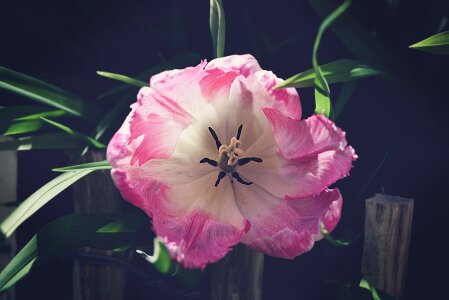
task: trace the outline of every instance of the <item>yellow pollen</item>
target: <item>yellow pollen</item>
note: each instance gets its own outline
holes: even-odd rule
[[[232,137],[229,146],[223,145],[219,147],[219,161],[224,156],[222,155],[226,155],[228,159],[227,163],[230,167],[236,164],[239,158],[243,155],[244,151],[243,150],[239,148],[241,141],[236,138],[237,137]]]

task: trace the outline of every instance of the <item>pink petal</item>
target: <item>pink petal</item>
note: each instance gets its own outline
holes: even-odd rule
[[[263,71],[256,72],[255,75],[260,84],[270,93],[272,99],[276,100],[263,107],[274,108],[280,111],[291,118],[298,120],[301,118],[302,110],[301,108],[299,96],[295,88],[290,88],[274,89],[275,86],[283,81],[283,80],[276,77],[273,72],[269,71],[261,70]]]
[[[261,70],[261,69],[256,59],[252,55],[247,54],[243,55],[234,55],[218,58],[213,60],[207,64],[206,69],[209,70],[218,68],[223,70],[232,71],[238,71],[238,73],[246,77],[257,71]]]
[[[225,256],[232,246],[238,243],[249,228],[249,224],[242,216],[236,205],[233,192],[229,178],[224,178],[217,187],[213,186],[219,172],[214,172],[199,179],[182,185],[172,186],[158,204],[157,210],[153,214],[153,225],[157,234],[164,239],[173,257],[184,266],[188,268],[203,268],[209,263],[214,262]]]
[[[330,121],[320,116],[314,116],[304,121],[297,121],[284,116],[276,110],[270,109],[263,109],[272,126],[277,146],[270,143],[270,132],[266,133],[265,137],[258,142],[250,154],[262,158],[264,163],[256,164],[249,164],[239,167],[239,173],[249,180],[254,182],[277,197],[287,199],[308,197],[319,193],[332,184],[343,177],[347,176],[356,157],[354,149],[348,146],[343,133]]]
[[[323,223],[325,227],[329,232],[333,230],[337,224],[341,214],[342,198],[338,189],[330,190],[326,190],[316,196],[304,199],[287,201],[276,197],[266,191],[261,187],[254,184],[250,186],[234,186],[237,200],[237,204],[243,215],[251,224],[251,228],[242,241],[252,248],[272,256],[291,259],[310,250],[313,246],[314,242],[322,238],[320,227],[320,223]]]
[[[141,165],[153,158],[168,158],[173,151],[176,144],[176,140],[180,133],[192,122],[192,115],[182,107],[175,101],[159,93],[154,89],[145,87],[139,92],[138,103],[131,117],[130,126],[130,135],[128,144],[140,138],[139,146],[135,148],[130,164],[135,164],[137,161]]]
[[[333,122],[322,115],[314,115],[305,120],[299,122],[282,114],[282,113],[275,109],[265,108],[263,111],[268,119],[271,123],[273,130],[275,139],[280,151],[285,159],[293,159],[316,155],[317,154],[329,150],[344,150],[347,145],[345,134],[341,129],[337,128]]]
[[[231,84],[239,73],[234,71],[226,72],[220,69],[213,69],[209,70],[206,70],[205,73],[208,74],[204,76],[199,83],[200,84],[203,97],[209,102],[213,102],[221,99],[225,99],[228,97]]]

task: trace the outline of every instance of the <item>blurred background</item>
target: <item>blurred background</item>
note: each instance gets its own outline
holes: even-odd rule
[[[391,77],[374,77],[360,80],[336,123],[347,132],[347,138],[359,156],[349,176],[336,184],[341,190],[345,201],[342,219],[333,235],[338,237],[350,231],[359,234],[363,233],[364,217],[364,200],[379,192],[416,199],[406,286],[406,299],[439,299],[446,293],[447,277],[443,275],[448,267],[446,236],[449,177],[449,109],[448,84],[449,57],[409,49],[408,46],[448,28],[449,4],[447,0],[367,0],[354,2],[348,11],[360,24],[353,31],[363,30],[366,38],[350,40],[351,34],[328,30],[324,35],[318,55],[320,64],[343,58],[356,59],[390,73]],[[96,98],[118,83],[95,74],[98,69],[133,76],[177,56],[183,57],[180,67],[197,64],[201,58],[212,59],[212,46],[209,28],[209,2],[204,0],[139,1],[135,0],[87,1],[54,1],[0,0],[0,65],[35,77],[70,91],[104,110],[110,109],[118,98]],[[278,77],[285,78],[311,68],[312,47],[322,16],[310,2],[339,3],[335,1],[281,0],[277,1],[245,0],[239,1],[223,0],[226,14],[226,55],[250,53],[256,57],[263,69],[272,70]],[[291,261],[266,257],[263,284],[264,299],[335,299],[329,280],[346,281],[360,273],[363,237],[346,247],[335,247],[325,240],[317,243],[312,251]],[[128,299],[204,299],[209,285],[208,268],[194,282],[186,284],[175,278],[161,275],[142,260],[139,268],[146,276],[128,271],[125,290]],[[16,285],[16,299],[39,297],[50,299],[72,299],[72,260],[62,257],[33,272]],[[51,168],[67,165],[70,160],[64,151],[56,150],[19,151],[18,199],[24,199],[55,176]],[[71,190],[67,190],[37,213],[20,228],[17,234],[19,248],[23,246],[39,228],[59,216],[73,212],[74,208]],[[314,113],[314,97],[312,88],[299,89],[304,118]],[[0,90],[0,106],[30,104],[25,98]],[[130,110],[126,108],[103,139],[105,144]],[[82,131],[88,131],[90,125],[78,120],[70,124]],[[341,85],[333,84],[330,88],[334,101],[341,91]],[[131,103],[135,101],[136,88],[129,94],[123,94]]]

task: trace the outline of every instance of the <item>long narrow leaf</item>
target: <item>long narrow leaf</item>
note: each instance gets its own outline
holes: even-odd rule
[[[68,172],[60,175],[43,186],[20,204],[0,225],[0,233],[4,238],[8,238],[20,225],[43,206],[64,190],[75,182],[94,170],[77,170],[79,171]]]
[[[47,111],[39,113],[32,114],[14,119],[19,121],[19,120],[23,121],[28,120],[37,120],[43,117],[47,117],[45,118],[51,117],[53,118],[65,116],[68,114],[65,111],[61,110],[50,110],[52,111]]]
[[[113,73],[102,71],[97,71],[96,73],[101,76],[112,79],[116,80],[132,85],[139,87],[149,86],[148,85],[148,84],[144,82],[137,79],[132,78],[124,75]]]
[[[0,67],[0,87],[14,93],[16,93],[39,102],[65,111],[75,116],[82,117],[93,120],[98,117],[98,111],[91,103],[87,103],[80,98],[62,89],[37,79],[15,71],[8,69],[4,67]]]
[[[430,52],[436,54],[438,54],[449,55],[449,31],[445,31],[432,36],[424,40],[414,44],[408,47],[415,49]]]
[[[350,59],[341,59],[320,66],[321,71],[327,82],[329,84],[351,81],[367,77],[379,75],[383,74],[383,72],[372,68],[366,65]],[[309,70],[302,72],[287,79],[275,87],[277,88],[292,87],[299,88],[310,87],[314,86],[314,82],[316,77],[315,69],[309,69]]]
[[[201,58],[199,54],[191,52],[187,52],[172,57],[165,61],[138,74],[132,77],[141,81],[148,82],[149,77],[153,75],[161,72],[165,70],[177,68],[183,68],[199,62]],[[121,84],[106,91],[96,98],[101,99],[124,91],[133,87],[128,84]]]
[[[347,48],[350,51],[355,54],[358,60],[368,63],[370,65],[390,73],[391,72],[391,68],[398,59],[392,56],[391,51],[386,48],[379,40],[377,40],[373,33],[354,17],[348,10],[344,15],[340,17],[331,25],[331,29],[335,32],[337,36]],[[337,2],[333,0],[307,0],[317,12],[323,18],[333,12],[337,7]]]
[[[76,148],[82,146],[83,144],[81,140],[73,136],[62,133],[52,133],[48,134],[36,135],[31,136],[21,137],[17,139],[9,141],[0,141],[0,151],[16,150],[19,151],[29,150],[48,149],[63,149]]]
[[[3,134],[6,135],[11,135],[22,134],[26,133],[35,132],[42,128],[44,124],[41,120],[29,120],[25,121],[20,121],[11,123],[11,124],[6,130]]]
[[[222,1],[220,0],[210,0],[210,29],[212,37],[214,54],[216,58],[224,56],[225,42],[225,16]]]
[[[82,164],[58,168],[53,169],[53,171],[60,172],[67,172],[77,170],[102,170],[111,169],[111,166],[107,160],[104,161],[96,162]]]
[[[105,145],[95,139],[85,135],[70,128],[69,127],[51,120],[41,117],[41,119],[50,124],[74,136],[83,140],[96,147],[97,148],[102,149],[106,147]]]
[[[327,117],[329,117],[331,112],[330,91],[328,84],[318,63],[317,56],[318,49],[321,42],[322,36],[325,31],[351,4],[351,0],[345,0],[345,2],[339,6],[339,7],[323,20],[323,21],[320,25],[314,44],[313,48],[312,63],[315,73],[315,78],[314,82],[315,86],[315,113],[319,114],[323,114]]]
[[[148,222],[146,218],[138,216],[124,215],[101,213],[96,213],[92,214],[74,214],[60,218],[48,224],[37,233],[21,250],[0,273],[0,292],[6,290],[34,269],[43,265],[52,259],[67,252],[86,246],[108,250],[112,250],[126,246],[134,245],[137,239],[137,234],[145,227]]]

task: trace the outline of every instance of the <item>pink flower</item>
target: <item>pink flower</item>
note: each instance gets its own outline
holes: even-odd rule
[[[201,62],[198,66],[163,72],[150,78],[150,86],[141,89],[129,115],[108,145],[108,159],[113,167],[112,176],[123,197],[146,212],[152,219],[155,232],[164,240],[173,257],[187,268],[200,268],[225,256],[232,246],[240,242],[269,255],[291,259],[311,249],[316,241],[322,238],[320,223],[329,231],[333,230],[340,218],[342,198],[338,189],[328,190],[328,186],[347,175],[356,156],[353,148],[347,145],[345,134],[331,121],[318,114],[301,121],[301,108],[297,91],[291,88],[276,90],[272,88],[281,81],[271,72],[262,70],[252,55],[234,55],[213,60],[209,63]]]

